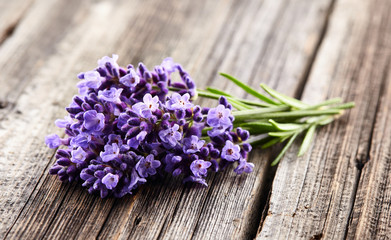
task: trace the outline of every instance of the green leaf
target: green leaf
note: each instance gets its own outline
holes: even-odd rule
[[[309,107],[309,105],[304,103],[301,101],[291,97],[287,96],[276,91],[271,88],[270,88],[264,84],[260,84],[261,87],[269,94],[281,102],[289,106],[300,109],[304,109],[308,107]]]
[[[277,130],[275,126],[274,126],[270,123],[262,121],[255,121],[257,122],[253,122],[243,123],[239,125],[240,127],[249,131],[252,135],[255,134],[260,134],[265,133],[272,132]]]
[[[355,105],[355,103],[353,102],[349,102],[347,103],[341,104],[331,108],[329,109],[349,109],[354,107]]]
[[[332,98],[334,99],[330,99],[325,101],[318,104],[312,105],[304,109],[307,110],[318,109],[318,108],[331,105],[337,104],[342,102],[342,99],[340,98]]]
[[[269,108],[254,109],[250,110],[236,111],[232,112],[235,118],[235,121],[240,122],[244,122],[252,120],[273,119],[273,120],[278,119],[297,119],[307,117],[316,116],[329,115],[333,115],[340,114],[341,110],[336,109],[316,110],[293,110],[286,112],[290,107],[271,107]]]
[[[220,97],[220,95],[213,93],[203,90],[197,89],[198,96],[204,97],[212,99],[219,99]],[[172,88],[168,88],[171,90],[172,90]]]
[[[249,106],[264,107],[272,107],[276,105],[273,105],[259,101],[260,102],[248,100],[245,99],[233,98]]]
[[[206,90],[212,93],[217,94],[224,96],[232,97],[234,97],[229,94],[221,90],[210,87],[206,87],[208,88]]]
[[[233,114],[235,118],[235,122],[239,122],[247,120],[247,121],[252,119],[261,120],[259,119],[263,118],[264,114],[276,112],[281,112],[289,110],[289,107],[285,106],[281,106],[283,107],[274,107],[262,108],[258,108],[250,110],[234,111],[231,113]]]
[[[231,98],[227,97],[227,99],[232,106],[236,109],[240,111],[242,110],[246,110],[253,109],[252,107],[248,106],[247,105],[240,102]]]
[[[299,131],[284,131],[282,132],[269,132],[268,134],[269,136],[283,138],[288,136],[288,137],[297,133]]]
[[[273,145],[279,142],[280,139],[278,138],[272,138],[272,139],[261,146],[262,149],[265,149],[272,146]]]
[[[232,106],[238,110],[242,110],[251,109],[253,108],[251,106],[247,106],[246,104],[234,99],[230,97],[227,97],[227,99],[232,105]],[[212,99],[217,99],[217,100],[222,96],[218,94],[217,94],[202,90],[197,90],[198,94],[198,96],[204,97]]]
[[[220,75],[228,79],[234,83],[248,93],[254,96],[267,103],[274,105],[280,105],[280,104],[271,99],[264,95],[260,93],[251,87],[237,79],[230,75],[224,73],[220,73]]]
[[[269,119],[269,122],[279,130],[284,131],[292,131],[297,130],[303,128],[303,126],[302,124],[288,123],[278,123],[273,120],[274,119]]]
[[[271,164],[271,166],[275,166],[280,160],[292,144],[297,136],[299,134],[297,133],[293,135],[276,158]]]
[[[336,119],[333,117],[330,117],[326,118],[318,122],[318,124],[324,126],[322,125],[326,125],[334,121]]]
[[[301,146],[299,150],[298,156],[302,156],[308,149],[310,145],[315,132],[316,127],[315,123],[314,125],[311,125],[309,129],[308,129],[306,134],[304,138]]]

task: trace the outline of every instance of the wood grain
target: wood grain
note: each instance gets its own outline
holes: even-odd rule
[[[36,0],[21,1],[0,2],[0,136],[0,238],[11,239],[250,239],[300,239],[387,238],[390,234],[390,166],[391,129],[387,124],[390,119],[390,78],[388,73],[391,50],[390,33],[390,4],[387,0],[365,1],[341,0],[297,1],[271,0],[164,1],[88,0],[84,1]],[[48,168],[53,162],[53,152],[43,144],[45,135],[52,133],[62,134],[52,123],[66,114],[64,108],[76,92],[76,74],[95,67],[96,59],[113,53],[120,54],[120,64],[143,62],[151,68],[167,56],[171,56],[188,70],[201,88],[210,85],[224,89],[240,97],[248,97],[231,83],[217,76],[218,71],[229,73],[255,87],[262,82],[290,96],[302,96],[305,101],[312,103],[331,97],[339,96],[356,102],[357,106],[330,126],[320,130],[309,152],[302,158],[296,158],[297,145],[286,155],[277,169],[270,167],[270,161],[279,149],[272,151],[254,150],[250,160],[256,164],[253,174],[236,176],[231,169],[207,176],[208,189],[189,184],[183,186],[180,178],[169,177],[153,181],[140,188],[134,195],[118,199],[102,199],[92,195],[76,184],[62,184],[53,176],[48,175]],[[213,101],[200,100],[200,104],[213,105]],[[11,36],[7,30],[15,28]]]
[[[384,76],[384,80],[380,94],[380,101],[377,109],[376,120],[372,134],[372,138],[368,156],[365,162],[361,166],[360,179],[354,205],[349,224],[349,228],[347,238],[352,239],[389,239],[391,235],[391,212],[390,208],[391,202],[391,191],[390,187],[391,181],[391,129],[390,125],[391,117],[391,89],[390,66],[385,69]],[[384,24],[384,34],[387,34],[386,27]],[[391,44],[389,35],[387,44]],[[389,54],[387,61],[390,61]]]
[[[301,158],[296,157],[297,148],[287,154],[278,167],[273,185],[268,213],[257,239],[321,239],[344,239],[348,232],[348,224],[351,211],[357,213],[361,211],[360,204],[354,208],[357,185],[360,180],[362,165],[367,164],[373,126],[378,111],[385,112],[377,108],[380,94],[383,90],[389,69],[390,45],[390,35],[388,30],[391,23],[389,15],[390,7],[389,1],[362,1],[358,5],[356,1],[341,0],[336,2],[336,6],[330,17],[330,24],[304,90],[303,99],[309,102],[320,101],[326,98],[342,96],[346,101],[356,101],[356,107],[330,126],[320,130],[310,152]],[[381,170],[383,175],[371,170],[371,176],[376,176],[383,181],[388,181],[386,176],[390,176],[389,166]],[[358,233],[355,239],[374,239],[375,235]],[[360,201],[371,201],[373,196],[362,194]],[[382,156],[375,158],[384,165],[390,160]],[[349,237],[353,237],[356,226],[352,221]],[[362,192],[367,192],[372,186],[361,186]],[[371,231],[367,226],[356,227],[362,231]],[[360,221],[366,222],[370,216],[361,216]],[[377,237],[386,235],[384,228]],[[368,212],[378,211],[374,205]],[[383,221],[390,217],[383,215]],[[389,146],[387,141],[384,146]]]
[[[26,13],[29,9],[32,4],[33,4],[34,0],[15,0],[13,1],[0,1],[0,44],[4,42],[7,38],[11,36],[16,28],[21,19]]]
[[[162,184],[168,184],[169,192],[163,186],[148,187],[147,192],[138,193],[133,206],[130,202],[124,212],[124,204],[114,207],[100,235],[102,239],[114,237],[124,238],[161,239],[203,239],[207,238],[216,239],[222,239],[239,238],[246,239],[254,236],[261,213],[260,199],[263,195],[263,188],[269,167],[269,156],[258,152],[251,158],[257,166],[253,174],[239,178],[229,171],[208,177],[209,189],[181,188],[179,182],[169,183],[170,179]],[[220,49],[225,49],[221,56],[222,60],[220,68],[224,71],[234,74],[241,79],[247,80],[252,79],[252,75],[256,73],[255,79],[262,79],[261,73],[269,71],[267,83],[274,85],[281,91],[293,95],[299,86],[311,56],[309,49],[316,49],[316,38],[320,37],[329,2],[325,1],[309,5],[304,1],[289,5],[272,1],[266,1],[259,5],[255,2],[243,4],[227,14],[230,18],[224,25],[223,35],[217,37],[219,46],[210,50],[213,60],[217,50],[220,55]],[[274,78],[271,73],[278,73],[296,76],[284,82],[276,74]],[[223,87],[230,92],[235,92],[233,85],[223,81],[218,87]],[[294,18],[294,26],[304,31],[288,31]],[[291,58],[297,58],[293,66],[283,61]],[[271,23],[270,25],[250,24],[255,21]],[[298,33],[297,37],[291,37],[290,41],[286,41],[287,35]],[[293,51],[278,52],[285,48]],[[283,63],[275,67],[272,62]],[[125,216],[132,216],[124,223]],[[205,59],[205,67],[211,60]],[[323,18],[319,18],[319,12],[323,13]],[[308,13],[303,20],[303,12]],[[312,17],[314,21],[307,21]],[[289,48],[293,45],[298,48]],[[258,82],[252,84],[256,86]]]

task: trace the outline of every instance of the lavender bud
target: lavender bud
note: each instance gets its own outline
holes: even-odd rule
[[[131,118],[126,122],[131,126],[139,126],[141,122],[142,121],[138,118]]]
[[[54,175],[55,175],[59,172],[58,171],[62,169],[62,167],[58,165],[55,165],[51,167],[49,171],[49,174]]]
[[[219,98],[219,103],[225,107],[227,107],[228,103],[228,101],[226,97],[222,96]]]
[[[199,112],[197,112],[194,116],[194,118],[193,116],[194,121],[198,122],[202,122],[203,118],[203,115]]]
[[[200,153],[203,157],[207,157],[209,154],[209,149],[207,147],[203,147],[200,149]]]
[[[179,109],[175,111],[175,114],[177,119],[181,119],[185,118],[186,113],[185,110],[181,109]]]
[[[243,143],[243,145],[242,146],[244,151],[249,152],[252,150],[252,146],[248,143]]]
[[[77,77],[80,79],[84,79],[84,72],[82,72],[78,74]]]
[[[174,170],[172,174],[175,178],[176,177],[179,176],[182,172],[183,171],[179,168],[178,168]]]
[[[220,151],[217,149],[212,149],[210,152],[210,156],[213,158],[219,158],[220,154]]]
[[[243,130],[241,134],[238,136],[240,137],[242,141],[244,141],[248,140],[248,139],[250,135],[249,131],[245,130]]]
[[[208,113],[210,109],[211,108],[204,107],[203,109],[202,107],[201,113],[204,114],[208,114]]]
[[[61,158],[57,160],[57,164],[61,166],[68,166],[72,163],[71,162],[68,158]]]

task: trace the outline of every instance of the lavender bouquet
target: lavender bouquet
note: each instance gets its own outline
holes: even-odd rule
[[[263,95],[228,74],[221,74],[261,101],[251,101],[237,98],[218,89],[199,90],[187,72],[169,57],[151,71],[141,62],[137,68],[129,64],[126,69],[117,64],[118,55],[114,55],[110,58],[106,56],[99,60],[97,69],[77,75],[81,80],[78,84],[79,92],[66,109],[69,115],[54,122],[57,126],[65,129],[65,138],[53,134],[46,137],[46,144],[51,148],[59,148],[56,153],[56,162],[49,171],[65,182],[80,182],[87,188],[89,193],[97,193],[103,198],[109,196],[120,197],[130,194],[149,179],[171,174],[175,176],[182,176],[184,182],[193,182],[207,186],[205,179],[209,170],[217,172],[234,163],[234,171],[239,174],[252,172],[254,164],[247,162],[247,157],[253,146],[269,147],[277,143],[287,141],[285,146],[271,165],[276,165],[299,134],[306,133],[298,155],[303,154],[309,146],[316,127],[330,123],[346,109],[353,107],[353,103],[342,104],[340,99],[333,99],[311,106],[300,101],[283,95],[264,85],[260,85],[272,98]],[[214,108],[202,107],[193,103],[198,96],[217,99],[218,103]],[[173,74],[180,75],[180,82],[174,82]]]

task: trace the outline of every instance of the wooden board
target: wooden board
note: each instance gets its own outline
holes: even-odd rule
[[[377,234],[369,234],[373,225],[366,225],[372,216],[372,212],[388,207],[386,202],[377,202],[378,206],[365,209],[362,201],[373,202],[375,197],[386,196],[379,192],[378,195],[368,195],[369,191],[380,191],[379,187],[374,185],[373,179],[361,179],[369,174],[385,184],[389,179],[390,173],[388,164],[389,158],[377,149],[388,149],[389,141],[380,143],[378,138],[385,137],[387,133],[377,136],[373,131],[376,116],[381,117],[378,121],[384,121],[387,111],[378,107],[380,99],[385,98],[384,93],[388,79],[390,53],[390,35],[388,30],[391,23],[389,13],[391,6],[388,1],[363,1],[359,3],[349,0],[341,0],[336,2],[335,8],[330,17],[328,29],[304,90],[303,99],[309,102],[340,96],[347,100],[356,102],[356,107],[330,126],[322,129],[318,134],[310,152],[301,158],[296,157],[297,148],[287,154],[279,166],[274,180],[266,219],[261,223],[260,232],[257,239],[288,239],[292,238],[315,239],[339,239],[355,237],[355,239],[373,239],[391,235],[389,225],[378,223],[389,218],[389,211],[384,211],[375,222],[384,228]],[[377,170],[372,169],[368,171],[367,163],[371,165],[378,163],[387,167]],[[352,210],[354,218],[349,226]],[[360,183],[358,190],[360,194],[356,196],[357,188]],[[377,157],[370,157],[369,152]]]
[[[23,17],[30,8],[31,4],[35,1],[31,0],[16,0],[12,1],[0,1],[0,44],[4,42],[8,38],[12,35],[15,29]]]
[[[389,153],[391,130],[387,125],[390,109],[388,76],[390,47],[388,30],[391,23],[388,14],[391,5],[384,0],[356,2],[352,0],[288,1],[278,0],[159,1],[91,0],[84,1],[32,0],[23,3],[17,10],[12,3],[0,3],[0,72],[0,238],[13,239],[95,239],[197,239],[306,238],[334,238],[355,237],[359,239],[389,236],[389,189],[387,185],[390,181]],[[75,184],[63,184],[47,172],[53,161],[54,151],[44,146],[44,136],[50,133],[62,133],[52,123],[66,114],[64,109],[76,92],[77,73],[94,68],[98,58],[113,53],[120,54],[120,64],[143,62],[151,68],[167,56],[171,56],[189,71],[199,87],[216,86],[241,97],[248,97],[229,82],[217,76],[219,71],[230,73],[255,87],[262,82],[288,95],[300,97],[309,102],[318,102],[328,97],[341,96],[346,100],[355,100],[358,106],[331,126],[320,130],[310,152],[302,158],[295,157],[295,151],[290,151],[277,168],[270,167],[270,161],[279,149],[272,151],[255,150],[249,160],[256,164],[253,174],[238,177],[231,170],[207,176],[208,188],[200,188],[189,184],[182,186],[181,179],[169,178],[144,185],[134,195],[118,199],[103,199],[88,194],[86,190]],[[216,104],[212,101],[200,100],[202,104]],[[6,32],[10,25],[13,35]]]

